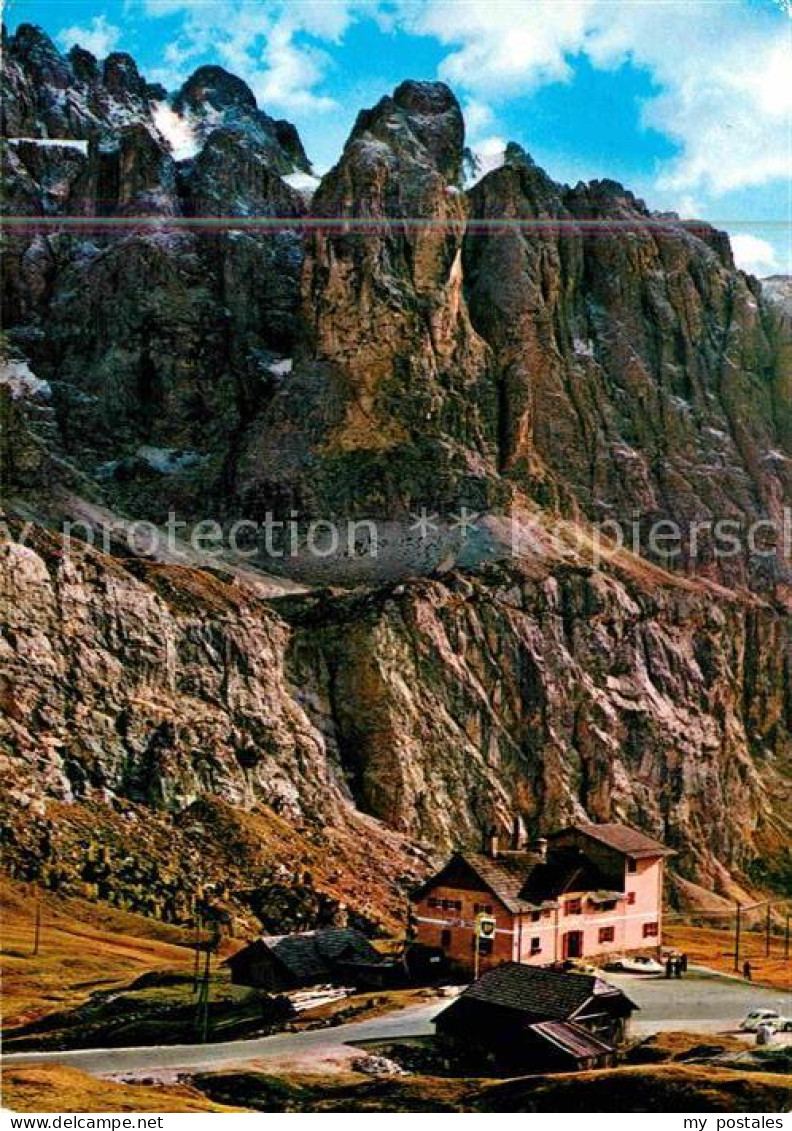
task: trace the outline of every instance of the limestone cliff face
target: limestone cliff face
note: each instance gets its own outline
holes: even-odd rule
[[[495,392],[490,351],[471,326],[464,299],[461,254],[467,203],[459,187],[464,131],[459,104],[444,84],[407,82],[359,116],[339,163],[325,176],[311,203],[312,216],[327,220],[328,231],[312,232],[307,243],[301,295],[302,337],[294,380],[284,384],[249,434],[240,470],[240,491],[248,510],[278,501],[286,488],[291,502],[314,514],[361,513],[394,519],[422,506],[486,505],[496,500]]]
[[[744,872],[761,851],[777,852],[791,837],[788,791],[791,646],[788,621],[760,602],[743,603],[668,583],[649,592],[633,577],[572,567],[541,570],[495,566],[477,576],[454,575],[345,596],[324,594],[265,601],[200,571],[153,565],[124,566],[91,550],[66,556],[51,535],[37,534],[26,547],[6,543],[3,553],[5,612],[4,777],[12,831],[45,814],[47,802],[134,803],[161,815],[179,814],[210,794],[247,809],[261,802],[298,825],[320,814],[323,825],[339,827],[361,811],[411,839],[443,848],[478,843],[492,823],[508,828],[517,815],[537,834],[575,817],[635,821],[679,849],[682,874],[723,888],[727,869]]]
[[[270,368],[293,350],[302,260],[301,239],[288,231],[209,229],[204,236],[158,226],[157,219],[224,216],[300,216],[307,202],[284,178],[310,169],[294,127],[266,116],[245,84],[218,67],[200,68],[173,97],[142,79],[129,56],[111,55],[102,65],[84,50],[62,56],[43,32],[25,25],[5,43],[3,64],[5,213],[29,218],[29,226],[9,233],[3,284],[4,310],[12,341],[52,390],[52,402],[67,452],[115,504],[158,519],[173,509],[192,515],[218,510],[231,473],[239,431],[271,394],[276,378]],[[166,477],[145,459],[148,448],[180,455]],[[50,220],[69,216],[71,226],[35,228],[36,218]],[[136,216],[148,217],[141,227],[127,224]]]
[[[703,225],[692,231],[650,214],[642,203],[615,183],[597,182],[571,189],[555,184],[514,146],[503,167],[483,179],[471,192],[471,214],[490,221],[508,217],[529,222],[530,229],[472,232],[466,241],[465,278],[474,323],[492,346],[499,365],[501,460],[507,474],[525,482],[531,492],[552,503],[576,501],[589,517],[630,523],[637,515],[644,528],[668,518],[683,528],[729,518],[749,522],[768,517],[781,527],[783,507],[792,490],[792,462],[784,445],[785,424],[774,382],[781,366],[776,323],[756,281],[735,271],[727,237]],[[712,568],[712,537],[704,534],[695,563],[686,556],[678,563],[702,573]]]

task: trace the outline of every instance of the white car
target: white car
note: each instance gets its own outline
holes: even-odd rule
[[[606,970],[625,973],[658,975],[665,973],[665,967],[652,958],[639,956],[629,957],[625,956],[608,962],[605,967]]]
[[[766,1026],[775,1032],[782,1031],[792,1031],[792,1020],[784,1017],[775,1010],[765,1008],[751,1010],[739,1025],[740,1030],[751,1032],[756,1032],[760,1026]]]

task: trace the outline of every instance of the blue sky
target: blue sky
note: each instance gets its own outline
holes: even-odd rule
[[[40,24],[64,49],[77,40],[100,56],[111,50],[131,51],[145,74],[173,89],[201,63],[219,63],[247,80],[267,112],[296,122],[310,157],[321,172],[335,161],[359,108],[371,104],[405,77],[443,79],[452,85],[465,108],[470,144],[493,164],[507,139],[519,141],[556,179],[569,182],[605,175],[622,181],[655,207],[722,222],[731,232],[738,260],[756,273],[789,272],[792,193],[792,29],[789,0],[68,0],[7,0],[6,19],[12,28],[24,20]]]

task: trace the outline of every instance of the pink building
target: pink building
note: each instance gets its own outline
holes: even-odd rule
[[[484,914],[495,918],[494,938],[479,940],[479,972],[512,961],[544,966],[570,958],[598,958],[659,948],[661,943],[664,860],[672,851],[641,832],[621,824],[579,824],[564,829],[539,842],[536,851],[500,850],[494,837],[490,854],[458,853],[416,893],[413,910],[417,942],[441,948],[455,967],[467,973],[474,969],[475,949],[475,916]]]

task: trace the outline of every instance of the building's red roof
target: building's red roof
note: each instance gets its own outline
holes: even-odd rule
[[[512,913],[533,910],[533,905],[519,896],[526,877],[539,858],[536,854],[525,852],[508,852],[495,857],[471,852],[454,854],[441,871],[433,876],[414,894],[414,898],[420,898],[434,887],[445,884],[454,887],[454,874],[458,868],[465,868],[479,880],[484,888],[488,890]]]
[[[574,831],[601,843],[624,855],[635,859],[673,855],[674,851],[660,842],[629,826],[618,823],[578,823],[550,835],[548,839],[552,840]]]

